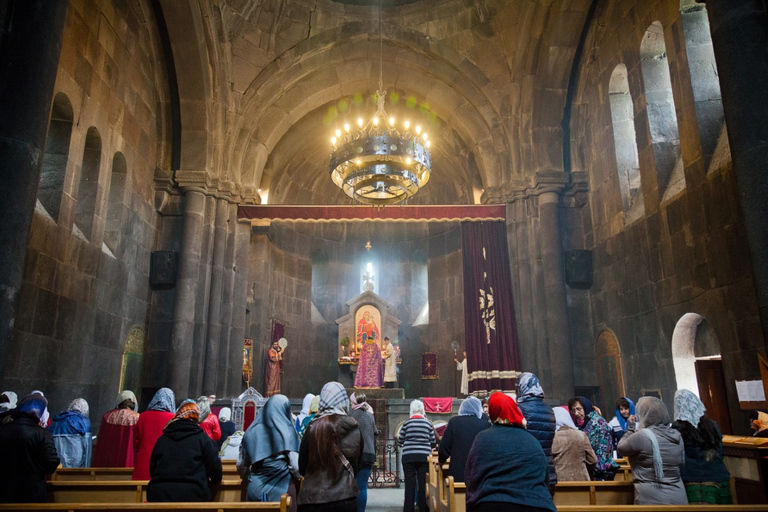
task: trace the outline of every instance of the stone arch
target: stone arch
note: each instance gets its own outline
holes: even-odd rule
[[[681,0],[680,8],[689,72],[692,86],[702,152],[706,169],[717,147],[719,139],[727,136],[724,129],[724,115],[718,75],[706,6],[693,0]]]
[[[106,224],[104,238],[104,242],[113,254],[117,254],[119,247],[121,236],[121,232],[126,206],[126,199],[125,195],[128,176],[126,159],[122,152],[116,152],[113,157],[109,192]]]
[[[371,24],[366,22],[353,22],[310,38],[292,48],[259,74],[246,92],[243,119],[249,123],[242,126],[231,148],[232,167],[238,169],[244,186],[255,188],[270,181],[271,177],[261,177],[269,154],[297,121],[320,109],[324,109],[340,98],[352,92],[371,92],[376,89],[377,75],[371,68],[371,55],[378,55],[378,42],[371,39]],[[480,70],[457,52],[439,43],[428,41],[418,32],[387,25],[384,30],[384,71],[396,87],[430,103],[442,125],[452,127],[474,155],[484,186],[501,185],[502,170],[508,167],[509,158],[508,135],[499,113],[496,99],[487,96],[487,79]],[[419,79],[425,73],[431,75],[436,81]],[[327,153],[327,147],[317,150]]]
[[[54,98],[45,145],[45,150],[38,191],[38,200],[54,221],[58,221],[69,153],[73,122],[73,107],[66,94],[59,92]]]
[[[135,391],[140,389],[141,379],[141,373],[144,350],[144,345],[146,336],[143,328],[139,326],[134,326],[127,336],[124,345],[121,363],[121,370],[119,384],[119,390],[124,390],[126,389]]]
[[[621,357],[621,351],[618,339],[613,331],[606,329],[601,332],[598,336],[595,343],[595,353],[598,369],[598,374],[599,384],[603,401],[603,410],[607,416],[612,409],[611,405],[620,397],[626,395]]]
[[[102,147],[102,140],[99,130],[92,126],[87,130],[83,154],[74,220],[76,226],[88,240],[92,239],[95,214],[99,192],[99,181]]]
[[[627,67],[621,62],[614,69],[611,75],[609,85],[609,96],[617,171],[622,207],[624,214],[625,222],[629,223],[644,215],[644,204],[641,183],[641,178],[634,120],[634,102],[629,87]]]
[[[716,357],[720,355],[720,345],[716,334],[704,317],[695,313],[686,313],[680,318],[674,329],[672,339],[672,352],[676,381],[678,389],[689,389],[698,395],[698,386],[695,363],[697,358]]]
[[[640,47],[641,68],[642,72],[648,124],[656,171],[656,177],[659,194],[665,199],[677,193],[685,187],[684,169],[681,154],[677,116],[675,107],[663,28],[659,21],[655,21],[649,26],[644,35]]]

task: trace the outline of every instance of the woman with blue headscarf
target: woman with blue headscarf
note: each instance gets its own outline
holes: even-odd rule
[[[570,414],[576,426],[586,434],[597,457],[597,462],[592,471],[593,480],[613,481],[619,467],[613,457],[613,440],[611,428],[608,423],[595,409],[590,400],[583,396],[579,396],[570,399],[568,403]]]
[[[609,425],[612,429],[612,433],[614,441],[614,450],[627,428],[631,417],[633,422],[637,420],[634,417],[636,413],[635,405],[633,401],[627,397],[620,397],[616,403],[616,415],[609,423]]]
[[[491,426],[489,422],[482,419],[483,411],[481,400],[473,396],[469,396],[462,403],[459,410],[458,416],[450,419],[440,442],[438,450],[438,458],[441,465],[450,457],[450,463],[446,476],[453,476],[455,482],[464,482],[464,471],[468,455],[477,434]]]
[[[161,388],[155,393],[146,410],[140,414],[134,433],[135,440],[134,444],[136,451],[135,463],[132,480],[150,480],[150,461],[152,452],[157,441],[163,433],[164,428],[173,417],[176,410],[174,392],[168,388]]]
[[[544,402],[544,392],[536,375],[529,372],[524,372],[517,378],[517,403],[527,422],[526,430],[538,440],[547,458],[549,477],[550,492],[554,492],[554,486],[558,480],[552,456],[552,447],[556,430],[556,419],[552,408]]]
[[[675,421],[671,426],[682,435],[685,451],[685,462],[681,469],[681,476],[686,488],[689,504],[732,504],[730,488],[730,474],[723,461],[722,435],[716,422],[705,415],[706,408],[698,396],[686,389],[680,389],[675,393],[674,412]]]
[[[0,426],[0,451],[3,455],[3,460],[0,466],[0,503],[46,502],[46,487],[45,476],[53,473],[60,463],[52,433],[40,426],[41,418],[47,406],[47,401],[42,395],[34,394],[23,398],[13,412],[13,421]]]
[[[684,459],[684,448],[682,438],[679,432],[669,427],[670,419],[668,411],[664,403],[656,397],[642,397],[638,402],[636,407],[638,422],[629,422],[627,431],[619,442],[618,447],[619,456],[628,457],[632,469],[635,494],[635,505],[687,505],[688,502],[680,471],[680,467]]]
[[[292,420],[289,401],[286,396],[279,394],[269,398],[255,420],[246,431],[243,437],[238,462],[238,470],[243,477],[248,479],[247,493],[246,497],[247,501],[275,502],[280,500],[280,496],[286,492],[292,496],[291,510],[295,510],[296,495],[291,476],[298,473],[298,461],[299,439]]]

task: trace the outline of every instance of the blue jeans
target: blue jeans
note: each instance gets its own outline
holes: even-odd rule
[[[373,467],[368,467],[366,468],[360,468],[356,478],[359,491],[357,498],[357,512],[364,512],[367,504],[367,495],[368,481]]]

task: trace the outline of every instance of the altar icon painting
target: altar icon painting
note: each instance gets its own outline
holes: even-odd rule
[[[381,341],[380,329],[381,321],[381,314],[376,307],[369,305],[364,305],[355,312],[356,330],[356,349],[359,360],[354,383],[354,388],[380,388],[383,384],[383,364],[380,345]]]

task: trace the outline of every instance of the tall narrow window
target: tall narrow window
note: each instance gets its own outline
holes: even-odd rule
[[[113,158],[111,178],[109,192],[109,198],[105,232],[104,237],[104,242],[113,254],[117,254],[120,242],[123,220],[126,209],[125,198],[125,192],[127,176],[127,167],[125,157],[121,152],[116,152]]]
[[[651,24],[644,35],[640,48],[641,64],[651,140],[656,169],[657,181],[660,196],[669,197],[668,187],[675,193],[685,187],[684,174],[681,157],[677,118],[674,103],[663,29],[658,21]]]
[[[90,127],[87,132],[82,163],[80,181],[78,191],[74,222],[87,239],[91,238],[98,191],[98,183],[102,143],[98,130],[94,127]]]
[[[65,94],[59,92],[54,99],[45,146],[45,151],[38,190],[38,199],[44,208],[54,220],[58,222],[64,181],[66,173],[73,121],[73,110],[70,102]]]
[[[695,104],[698,126],[705,166],[708,167],[720,139],[726,137],[724,126],[724,117],[720,87],[707,13],[705,5],[694,0],[682,0],[680,8],[685,40],[685,45]]]
[[[610,104],[616,156],[618,177],[622,203],[626,224],[644,215],[644,208],[634,121],[634,109],[627,76],[627,67],[623,64],[618,64],[611,75],[609,87]]]

